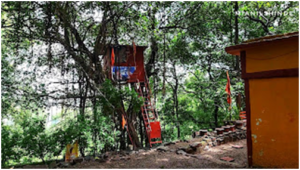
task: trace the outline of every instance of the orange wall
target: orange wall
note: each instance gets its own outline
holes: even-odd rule
[[[299,131],[298,122],[299,118],[298,105],[298,77],[293,77],[289,78],[250,79],[249,82],[251,124],[252,154],[253,167],[278,168],[298,168],[299,155],[298,150],[299,152]],[[285,40],[285,42],[274,43],[271,45],[253,48],[246,51],[246,72],[249,73],[274,70],[283,69],[298,68],[299,55],[298,48],[298,41],[290,40]]]
[[[298,41],[299,40],[296,39],[292,40],[287,40],[278,42],[271,45],[264,45],[246,50],[246,72],[248,73],[264,71],[283,69],[296,68],[300,67],[299,66],[299,58]]]
[[[257,79],[249,80],[251,115],[251,122],[253,157],[253,167],[288,168],[298,168],[298,141],[299,137],[298,124],[298,108],[298,78],[284,78],[262,79]]]

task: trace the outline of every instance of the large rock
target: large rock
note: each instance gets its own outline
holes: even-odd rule
[[[193,142],[195,143],[191,143],[189,146],[192,148],[196,148],[202,146],[201,142]]]

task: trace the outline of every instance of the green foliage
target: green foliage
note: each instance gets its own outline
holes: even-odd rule
[[[153,96],[156,96],[156,103],[164,141],[189,138],[192,131],[205,128],[211,130],[217,126],[221,126],[224,120],[237,119],[240,111],[237,107],[235,96],[240,93],[244,97],[243,82],[240,77],[240,71],[236,67],[237,59],[224,52],[225,47],[235,44],[235,39],[240,43],[245,40],[273,34],[278,34],[297,31],[299,27],[299,2],[237,2],[239,12],[270,11],[291,12],[291,15],[248,16],[242,15],[238,16],[239,37],[235,37],[235,2],[164,2],[1,2],[2,43],[1,50],[1,102],[2,128],[1,161],[3,166],[51,159],[61,157],[67,144],[79,141],[81,154],[96,154],[104,152],[109,148],[118,149],[121,136],[125,136],[119,125],[120,116],[115,113],[123,104],[128,116],[137,116],[143,101],[134,90],[128,86],[120,86],[107,79],[103,71],[103,57],[106,51],[100,51],[108,44],[131,44],[133,39],[137,45],[151,45],[145,52],[146,73],[151,72],[150,84]],[[227,82],[226,73],[227,69],[231,78],[232,110],[228,110],[229,106],[226,100],[225,86]],[[61,109],[53,116],[46,114],[46,110],[53,107]],[[49,119],[59,122],[47,127]],[[246,105],[242,101],[242,109]]]

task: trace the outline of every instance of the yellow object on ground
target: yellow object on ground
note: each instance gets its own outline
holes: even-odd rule
[[[67,144],[66,148],[66,152],[65,161],[68,162],[69,162],[74,159],[78,157],[79,156],[78,151],[78,141],[76,141],[73,145],[69,144]]]

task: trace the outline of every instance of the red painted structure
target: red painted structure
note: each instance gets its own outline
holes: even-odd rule
[[[145,81],[144,57],[143,53],[147,46],[136,46],[136,54],[134,58],[133,51],[133,46],[125,45],[120,45],[118,46],[110,46],[105,56],[104,57],[104,70],[106,73],[108,78],[112,80],[111,63],[111,56],[112,48],[114,48],[115,58],[115,62],[114,66],[124,66],[129,67],[127,66],[132,66],[136,67],[136,69],[134,73],[127,82],[129,83],[133,83],[137,82],[137,79],[140,83]]]
[[[151,144],[162,143],[161,136],[161,128],[160,123],[158,120],[158,115],[156,110],[154,106],[156,104],[151,101],[151,91],[148,80],[145,70],[144,61],[144,57],[143,52],[148,47],[144,46],[136,46],[136,53],[134,56],[134,50],[133,46],[125,45],[121,45],[117,46],[109,46],[106,54],[104,57],[104,64],[103,68],[108,78],[114,81],[125,82],[125,84],[130,84],[135,90],[139,95],[139,97],[144,97],[144,103],[141,107],[141,112],[143,119],[147,136],[149,141],[150,147],[153,145]],[[113,69],[112,66],[112,49],[115,55]],[[135,71],[131,72],[129,68],[131,68],[134,67]],[[125,69],[129,69],[129,70],[121,72],[121,68]],[[131,138],[129,131],[127,129],[129,137]],[[129,75],[124,77],[124,80],[122,75]],[[125,112],[123,115],[126,120]],[[112,70],[115,69],[115,71]]]

